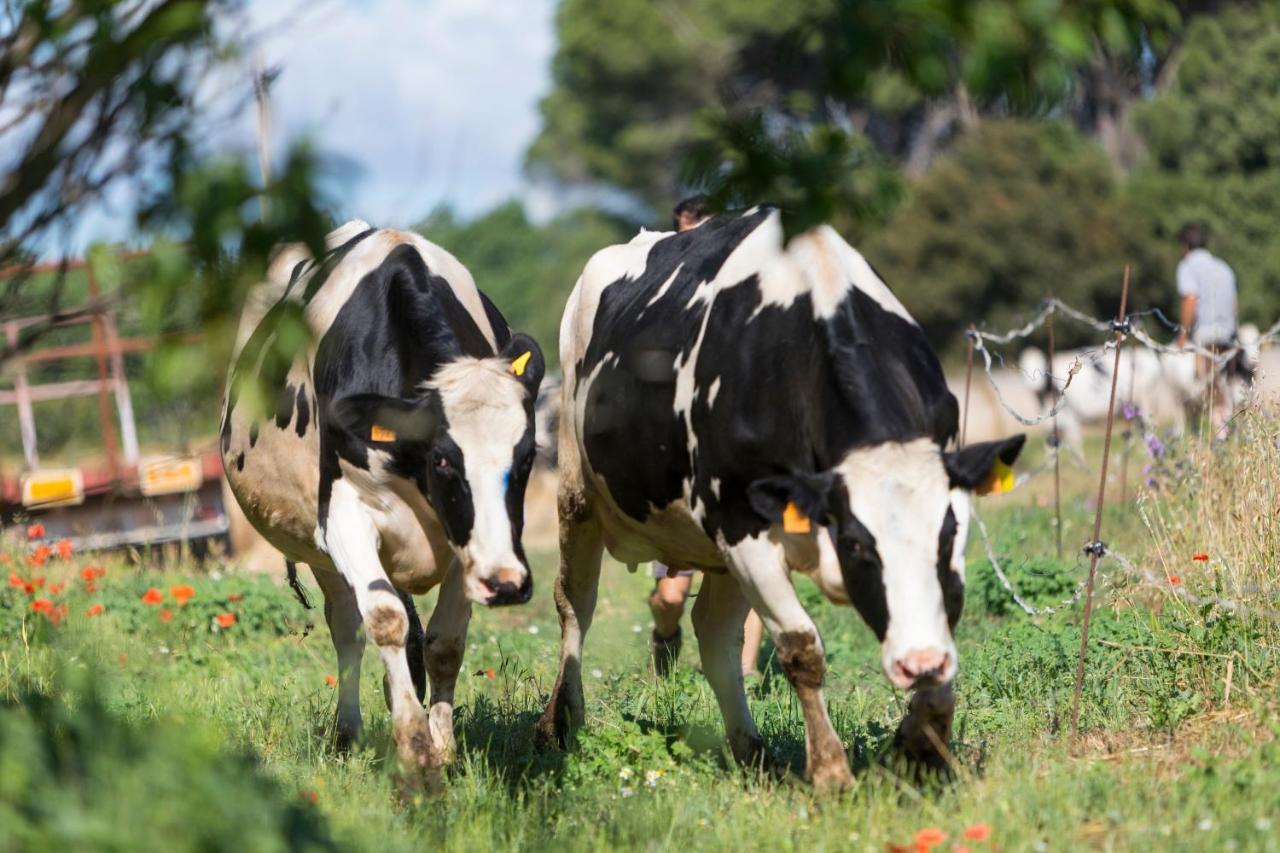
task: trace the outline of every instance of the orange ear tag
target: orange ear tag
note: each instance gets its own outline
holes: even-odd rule
[[[396,440],[396,433],[391,429],[375,424],[371,426],[370,440],[376,442],[391,442]]]
[[[788,502],[783,513],[783,531],[790,534],[807,534],[811,532],[811,520],[792,502]]]
[[[997,458],[988,476],[976,490],[977,494],[983,496],[997,495],[1012,491],[1015,485],[1015,475],[1012,467]]]
[[[518,377],[523,376],[529,361],[532,355],[532,351],[528,351],[512,361],[508,371]]]

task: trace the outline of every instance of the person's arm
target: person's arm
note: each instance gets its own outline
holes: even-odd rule
[[[1176,275],[1177,291],[1181,297],[1180,326],[1177,342],[1177,346],[1181,348],[1185,346],[1195,319],[1197,299],[1196,295],[1197,291],[1195,279],[1189,258],[1184,258],[1177,266]]]
[[[1180,320],[1181,328],[1179,332],[1177,345],[1181,348],[1185,346],[1187,342],[1189,332],[1194,323],[1196,313],[1197,299],[1195,295],[1187,295],[1182,298],[1181,305],[1181,313]]]

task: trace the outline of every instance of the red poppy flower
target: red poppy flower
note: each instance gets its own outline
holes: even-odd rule
[[[37,567],[43,566],[51,552],[46,546],[40,544],[32,554],[27,557],[27,563],[32,566]]]
[[[45,526],[41,523],[37,522],[28,526],[26,532],[28,539],[41,539],[46,535]]]
[[[940,829],[935,827],[926,827],[917,832],[914,839],[914,842],[918,851],[926,851],[945,842],[947,838],[947,834]]]
[[[1176,575],[1172,575],[1169,579],[1170,584],[1174,586],[1178,586],[1182,584],[1182,581],[1180,577]]]
[[[48,614],[48,617],[53,625],[57,625],[61,620],[65,618],[68,612],[68,605],[64,603],[54,607]]]
[[[65,586],[65,582],[61,582],[50,585],[49,591],[51,595],[58,595],[64,590]]]
[[[982,823],[978,823],[969,826],[965,829],[963,835],[965,839],[975,841],[986,841],[992,836],[992,826]]]
[[[53,604],[51,600],[44,598],[38,598],[33,601],[31,605],[31,609],[33,612],[44,613],[50,613],[53,609]]]
[[[1192,560],[1198,562],[1207,562],[1209,559],[1209,554],[1206,552],[1196,552],[1192,554]]]
[[[171,622],[173,618],[173,612],[169,609],[166,608],[161,610],[158,615],[161,621],[165,623]]]
[[[85,588],[87,592],[93,594],[96,590],[96,583],[91,580],[85,583]]]
[[[325,676],[325,681],[327,685],[331,688],[337,687],[338,681],[337,677],[331,674]]]
[[[68,559],[71,555],[73,550],[73,546],[70,540],[65,538],[58,541],[55,546],[58,556],[63,559]]]
[[[216,623],[222,628],[226,629],[235,624],[237,618],[235,613],[228,612],[219,614],[215,617]]]
[[[163,594],[157,589],[151,586],[144,594],[141,599],[144,604],[153,605],[161,603],[163,599]]]
[[[32,579],[31,586],[35,588],[43,588],[45,584],[46,580],[44,576],[39,576]]]
[[[122,665],[127,662],[127,655],[124,653],[120,653],[118,657],[118,662]]]
[[[29,582],[23,582],[23,588],[24,592],[29,595],[34,594],[36,588],[34,584]]]
[[[230,602],[239,602],[243,600],[244,596],[242,593],[232,593],[227,596],[227,600]]]
[[[89,566],[84,568],[83,568],[80,574],[83,580],[87,582],[92,582],[96,576],[95,567]]]
[[[100,603],[95,603],[88,608],[87,613],[87,617],[94,617],[102,614],[106,608]]]
[[[27,583],[15,572],[11,572],[9,576],[9,585],[12,587],[25,589]]]
[[[195,589],[186,584],[171,586],[170,593],[179,605],[185,605],[195,594]]]
[[[490,679],[496,679],[496,674],[493,668],[487,668],[485,671],[485,676]]]

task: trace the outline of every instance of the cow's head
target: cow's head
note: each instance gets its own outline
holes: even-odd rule
[[[541,350],[530,337],[517,334],[497,358],[459,358],[441,367],[411,400],[364,395],[345,398],[337,409],[347,429],[361,436],[372,449],[389,452],[391,471],[416,481],[440,521],[451,546],[463,566],[466,594],[475,602],[488,605],[518,604],[528,601],[532,593],[532,577],[522,545],[524,495],[535,456],[534,402],[546,367]]]
[[[840,464],[828,472],[770,477],[753,482],[747,494],[756,512],[792,533],[807,533],[810,519],[827,527],[837,557],[845,600],[852,603],[881,642],[881,664],[889,680],[900,689],[945,685],[955,676],[958,661],[952,633],[963,609],[964,561],[971,493],[1008,470],[1020,451],[1026,436],[1019,435],[1005,440],[972,445],[952,453],[942,453],[934,441],[924,438],[908,442],[889,442],[850,451]]]

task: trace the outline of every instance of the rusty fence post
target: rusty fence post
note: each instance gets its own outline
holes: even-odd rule
[[[1071,719],[1071,733],[1073,741],[1077,736],[1082,685],[1087,652],[1088,635],[1097,565],[1104,552],[1104,547],[1100,538],[1114,417],[1114,409],[1120,364],[1120,354],[1128,331],[1127,310],[1130,279],[1130,265],[1125,265],[1121,299],[1118,315],[1114,324],[1115,334],[1116,354],[1112,378],[1101,468],[1092,539],[1085,547],[1090,556],[1090,560],[1085,592],[1085,603],[1082,624],[1082,634],[1074,686]]]
[[[964,402],[959,447],[966,447],[967,437],[967,426],[970,404],[970,392],[973,364],[975,328],[971,325],[966,335],[967,343],[966,375],[965,382]]]
[[[1054,458],[1054,492],[1056,547],[1057,560],[1061,561],[1063,557],[1060,475],[1060,436],[1057,409],[1060,401],[1058,388],[1054,375],[1054,365],[1056,349],[1055,324],[1056,305],[1051,291],[1048,295],[1050,302],[1050,308],[1047,318],[1048,344],[1048,379],[1053,390],[1052,401],[1053,410],[1052,425],[1052,434]]]

